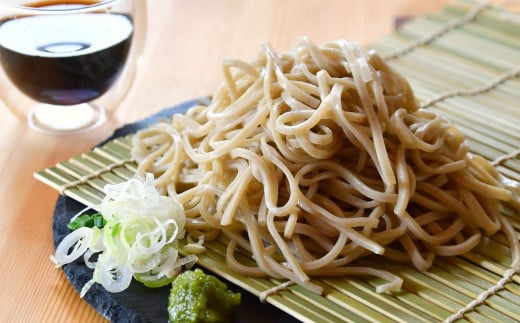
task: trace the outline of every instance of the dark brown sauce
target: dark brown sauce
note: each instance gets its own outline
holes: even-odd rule
[[[27,37],[15,36],[15,43],[22,39],[28,42],[24,47],[20,47],[16,44],[7,44],[3,39],[0,45],[0,61],[7,75],[18,88],[28,96],[40,102],[63,105],[70,105],[90,101],[104,94],[116,80],[120,73],[128,56],[132,35],[131,31],[125,39],[115,39],[114,43],[106,44],[94,51],[97,41],[107,42],[105,35],[100,30],[99,35],[82,39],[80,31],[72,40],[70,34],[61,41],[58,37],[53,37],[52,41],[42,44],[38,37]],[[0,32],[6,23],[14,23],[22,26],[40,24],[40,20],[28,16],[5,20],[0,23]],[[100,1],[88,1],[44,1],[38,2],[32,6],[44,7],[50,5],[75,4],[93,4]],[[116,23],[123,17],[128,17],[116,14],[106,14],[105,27],[110,28],[112,21]],[[53,16],[46,16],[46,23],[41,23],[40,29],[45,31],[45,28],[53,29],[53,22],[48,22]],[[89,24],[89,18],[98,14],[85,14],[85,24]],[[76,28],[88,28],[79,24]]]

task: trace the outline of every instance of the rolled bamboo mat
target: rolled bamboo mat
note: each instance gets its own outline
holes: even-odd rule
[[[520,144],[520,19],[518,15],[473,1],[457,1],[446,7],[443,11],[416,19],[406,24],[395,33],[371,45],[409,80],[422,106],[444,115],[466,135],[471,151],[493,161],[502,175],[520,182],[520,160],[518,156]],[[511,254],[507,240],[502,233],[490,237],[486,237],[478,247],[463,256],[437,258],[432,268],[425,272],[420,272],[409,266],[371,257],[361,260],[359,264],[388,270],[402,277],[404,281],[402,290],[396,293],[376,294],[375,289],[383,281],[373,277],[351,277],[314,279],[313,281],[325,289],[322,297],[296,285],[290,286],[268,297],[267,301],[303,321],[312,322],[368,321],[389,322],[427,322],[448,320],[520,322],[520,275],[511,270]],[[132,177],[136,166],[130,157],[131,135],[115,139],[102,146],[35,174],[36,178],[74,199],[87,205],[97,205],[103,197],[102,189],[106,183],[117,183]],[[199,264],[256,295],[282,284],[279,280],[250,278],[237,275],[228,269],[225,261],[226,237],[206,244],[207,252],[200,257]],[[514,227],[518,238],[520,234],[520,215],[506,212]],[[247,263],[253,261],[244,256],[241,260]]]

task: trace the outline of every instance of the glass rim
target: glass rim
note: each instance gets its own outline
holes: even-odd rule
[[[19,13],[28,14],[64,14],[73,13],[90,12],[88,11],[103,9],[110,6],[122,1],[124,0],[103,0],[90,4],[85,4],[77,3],[78,6],[71,7],[67,8],[60,8],[38,7],[31,7],[26,4],[0,3],[0,8],[10,8],[11,10],[15,10]],[[38,4],[38,1],[32,1],[28,4]]]

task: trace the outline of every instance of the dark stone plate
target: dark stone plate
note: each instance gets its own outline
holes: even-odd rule
[[[83,298],[102,315],[112,322],[168,322],[167,306],[169,293],[169,287],[153,289],[145,287],[137,281],[133,281],[128,289],[120,293],[109,293],[96,283]],[[270,304],[260,302],[256,296],[221,278],[233,291],[242,293],[242,301],[234,314],[233,322],[298,322],[294,318]],[[82,210],[85,206],[71,198],[60,196],[57,201],[54,212],[53,225],[53,238],[55,247],[69,232],[66,226],[72,216]],[[129,124],[115,131],[107,141],[132,133],[162,119],[168,119],[175,113],[183,113],[192,106],[202,101],[192,100],[162,111],[150,117],[135,123]],[[61,267],[67,278],[76,290],[80,291],[84,284],[92,278],[92,270],[85,266],[83,262],[79,261]]]

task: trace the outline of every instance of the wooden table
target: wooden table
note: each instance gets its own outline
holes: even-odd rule
[[[0,106],[0,166],[0,322],[99,322],[105,319],[82,300],[66,279],[61,270],[55,269],[48,256],[54,253],[52,242],[52,216],[58,192],[33,179],[33,173],[88,150],[108,136],[120,125],[142,118],[173,104],[212,93],[221,81],[220,67],[223,59],[232,57],[246,60],[254,55],[261,42],[270,42],[278,52],[288,51],[300,36],[306,35],[317,44],[343,37],[366,45],[393,30],[397,18],[415,16],[438,10],[444,6],[445,1],[415,0],[374,0],[364,1],[348,0],[310,1],[296,0],[243,1],[238,0],[202,1],[148,0],[148,31],[143,63],[134,88],[107,123],[93,132],[68,137],[43,135],[32,130]]]

